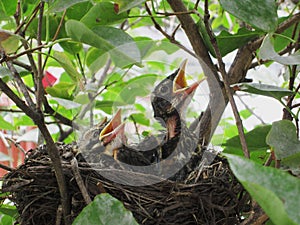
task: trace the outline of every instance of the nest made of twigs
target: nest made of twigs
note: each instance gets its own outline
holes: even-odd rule
[[[76,164],[74,164],[76,152],[73,144],[66,145],[61,143],[56,143],[61,155],[63,169],[67,182],[68,190],[71,200],[72,218],[74,219],[87,204],[87,197],[92,199],[98,194],[107,192],[121,201],[127,209],[131,211],[139,224],[237,224],[241,222],[242,213],[249,210],[249,199],[247,194],[231,172],[226,160],[217,156],[212,164],[203,167],[200,174],[193,175],[188,184],[164,180],[152,176],[151,179],[156,179],[160,181],[153,185],[138,186],[122,185],[107,179],[95,171],[95,167],[91,168],[89,164],[80,159],[77,154]],[[18,222],[23,225],[36,224],[63,224],[59,190],[53,168],[45,146],[41,146],[29,152],[24,164],[4,177],[3,191],[10,193],[9,197],[16,205],[20,215]],[[150,175],[146,174],[138,174],[128,171],[109,169],[112,175],[139,179],[139,182],[149,179]],[[87,189],[88,197],[83,193],[81,185]],[[83,180],[83,184],[79,184],[78,177]]]

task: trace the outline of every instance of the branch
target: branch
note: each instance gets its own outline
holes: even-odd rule
[[[209,104],[202,117],[197,119],[200,121],[195,131],[199,138],[199,142],[200,144],[204,143],[206,145],[210,140],[213,133],[217,126],[226,106],[227,101],[224,88],[219,78],[217,70],[210,57],[201,35],[198,30],[198,28],[190,14],[181,14],[176,16],[177,17],[191,44],[199,62],[207,79],[210,91],[210,99]],[[185,6],[181,0],[168,0],[169,5],[170,5],[174,12],[184,12],[188,11]]]
[[[38,68],[37,72],[38,72],[35,77],[36,89],[36,108],[39,112],[41,109],[41,107],[43,95],[44,94],[42,82],[43,75],[42,56],[41,51],[38,55]],[[44,3],[45,2],[41,1],[39,9],[38,25],[37,38],[37,42],[38,46],[42,46],[41,35],[42,37],[42,27],[43,19],[44,7]]]
[[[26,86],[21,78],[19,74],[15,68],[12,62],[11,61],[7,61],[6,63],[9,69],[12,73],[14,79],[18,85],[18,88],[19,86],[21,92],[24,96],[26,101],[30,108],[34,108],[35,105],[31,97],[30,96]]]
[[[244,154],[245,158],[250,158],[250,154],[247,145],[244,132],[242,121],[239,114],[237,106],[234,100],[232,90],[231,90],[227,72],[226,73],[225,66],[225,65],[222,59],[221,53],[217,43],[216,39],[210,26],[208,21],[210,16],[209,14],[208,7],[208,0],[205,0],[205,17],[204,21],[207,32],[210,38],[210,40],[213,46],[218,62],[220,70],[223,80],[225,87],[226,93],[232,108],[239,134],[240,140]]]
[[[198,57],[194,54],[194,53],[184,46],[179,42],[175,39],[175,32],[176,32],[178,28],[174,31],[172,36],[170,35],[162,29],[160,25],[157,23],[150,10],[146,2],[145,4],[146,10],[150,17],[156,29],[164,35],[169,41],[185,51],[196,58]]]

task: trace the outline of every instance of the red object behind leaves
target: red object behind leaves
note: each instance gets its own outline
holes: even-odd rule
[[[54,86],[52,85],[56,82],[57,78],[50,73],[51,72],[46,71],[44,76],[42,80],[42,82],[44,89],[46,89],[44,88],[51,86],[49,87]]]
[[[119,13],[119,4],[115,3],[114,4],[114,11],[117,13]]]

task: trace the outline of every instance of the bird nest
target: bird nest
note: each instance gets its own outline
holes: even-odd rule
[[[239,224],[242,220],[243,213],[249,210],[249,196],[233,175],[226,160],[218,155],[214,160],[210,165],[202,166],[198,172],[194,171],[185,182],[180,183],[162,179],[151,175],[113,169],[98,168],[112,175],[124,178],[128,177],[138,179],[139,184],[145,180],[145,185],[139,187],[114,182],[106,178],[96,171],[97,167],[92,167],[87,163],[76,153],[74,144],[57,143],[62,161],[63,171],[67,181],[68,190],[71,200],[72,220],[76,217],[87,204],[87,199],[92,199],[98,194],[106,192],[123,202],[124,206],[131,211],[139,224]],[[34,224],[63,224],[59,190],[53,168],[45,146],[41,146],[29,152],[25,161],[20,167],[6,175],[3,182],[3,191],[8,192],[10,198],[15,204],[20,215],[18,221],[21,225]],[[151,185],[146,185],[146,181],[150,179],[156,180],[158,183]]]

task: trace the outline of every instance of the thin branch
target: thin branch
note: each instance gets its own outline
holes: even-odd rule
[[[17,106],[19,108],[27,115],[31,118],[34,118],[38,116],[29,106],[14,93],[4,81],[0,78],[0,90],[4,92]]]
[[[21,92],[24,96],[26,101],[29,106],[29,107],[34,108],[35,105],[28,91],[26,86],[21,78],[19,74],[15,68],[12,62],[11,61],[7,61],[6,63],[9,69],[12,73],[14,79],[18,85],[18,88],[19,86]]]
[[[266,124],[261,117],[260,117],[254,112],[255,111],[249,108],[251,107],[247,106],[249,105],[245,103],[240,95],[236,95],[240,101],[249,112],[251,112],[251,115],[255,116],[261,123],[262,124]]]
[[[190,14],[183,14],[181,15],[177,15],[177,17],[180,22],[183,29],[191,44],[199,62],[207,79],[208,84],[210,91],[210,100],[207,108],[203,114],[201,118],[196,119],[196,121],[199,121],[195,131],[199,139],[199,144],[202,144],[204,139],[206,144],[208,144],[214,131],[215,130],[224,111],[227,101],[225,92],[221,81],[219,77],[218,72],[211,58],[205,45],[202,37],[197,26]],[[174,12],[183,12],[187,11],[187,10],[184,4],[181,0],[167,0]]]
[[[16,60],[15,61],[14,59],[13,64],[23,68],[30,72],[32,71],[32,70],[31,66],[28,65],[20,61]]]
[[[8,166],[4,165],[0,163],[0,168],[5,170],[8,171],[14,171],[14,169]]]
[[[7,137],[5,137],[7,140],[14,144],[17,148],[18,149],[25,155],[26,155],[26,152],[25,149],[20,145],[21,144],[15,141],[11,138]]]
[[[151,12],[146,2],[145,4],[146,10],[148,13],[156,29],[160,32],[172,43],[176,45],[180,48],[182,49],[194,57],[197,58],[197,57],[194,53],[184,46],[174,38],[175,34],[174,31],[172,36],[165,32],[161,27],[156,21]]]
[[[35,76],[36,90],[36,108],[39,112],[41,109],[43,95],[44,94],[42,82],[43,76],[42,56],[42,55],[43,54],[38,54],[38,71],[36,78]],[[42,40],[41,42],[42,36],[42,28],[44,9],[44,3],[43,0],[40,4],[39,14],[38,21],[37,40],[38,46],[42,46]]]
[[[225,65],[222,59],[222,57],[215,37],[209,24],[209,16],[210,18],[208,7],[208,0],[205,0],[205,14],[204,21],[207,32],[210,38],[210,40],[213,46],[218,62],[220,70],[223,80],[225,87],[226,93],[232,108],[234,116],[235,116],[236,124],[238,129],[240,140],[244,154],[245,157],[250,158],[250,154],[247,145],[244,132],[242,121],[239,114],[238,109],[234,100],[228,77],[228,75],[225,69]]]
[[[25,19],[22,23],[19,24],[14,33],[16,34],[20,32],[22,27],[26,24],[25,29],[24,27],[23,32],[25,32],[30,24],[32,22],[36,15],[39,9],[39,5],[37,5],[33,10],[33,11],[30,16],[29,18],[30,18],[28,22],[27,23]]]

